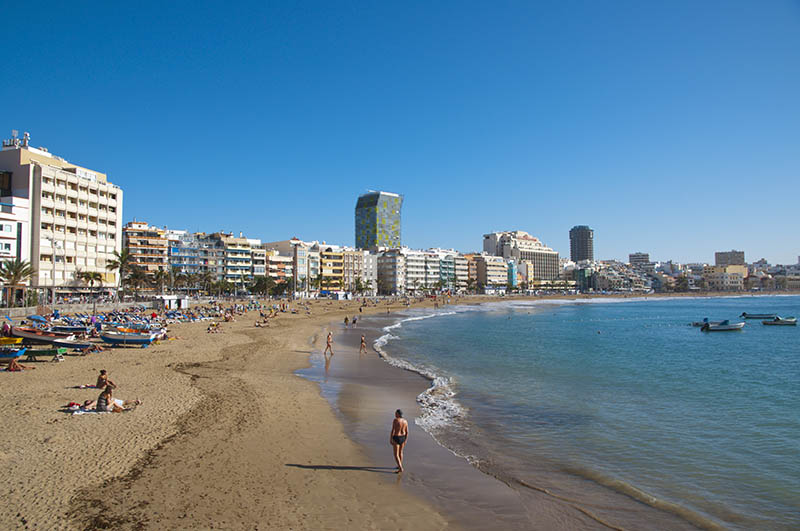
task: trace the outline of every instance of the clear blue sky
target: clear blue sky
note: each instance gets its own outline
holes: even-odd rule
[[[796,263],[800,245],[797,229],[800,164],[800,2],[788,0],[629,2],[239,2],[234,8],[223,2],[99,2],[5,3],[0,12],[5,25],[0,92],[0,134],[30,130],[34,142],[76,163],[105,172],[125,190],[124,215],[175,229],[240,231],[268,241],[293,237],[354,244],[353,212],[357,195],[371,188],[404,193],[403,242],[414,247],[445,246],[467,251],[480,249],[483,234],[492,230],[525,229],[568,256],[568,229],[578,223],[594,227],[596,257],[626,259],[629,251],[648,251],[654,259],[711,261],[715,250],[743,249],[750,261],[763,257],[778,263]]]

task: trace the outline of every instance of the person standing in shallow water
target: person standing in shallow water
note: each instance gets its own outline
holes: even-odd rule
[[[397,466],[396,474],[404,471],[403,464],[403,453],[404,447],[407,441],[408,433],[408,422],[403,417],[403,412],[398,408],[395,413],[395,417],[393,421],[390,437],[390,443],[393,448],[394,456]]]
[[[360,354],[366,354],[367,350],[365,337],[362,333],[361,337],[360,352]]]
[[[326,343],[327,341],[326,347],[323,353],[325,356],[329,351],[331,355],[333,355],[332,348],[332,334],[330,331],[327,336],[327,338]]]

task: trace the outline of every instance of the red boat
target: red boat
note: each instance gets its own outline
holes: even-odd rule
[[[70,340],[75,339],[74,334],[63,332],[57,332],[47,331],[32,327],[27,327],[13,326],[11,329],[12,336],[19,337],[25,339],[38,341],[48,343],[55,341],[68,339]]]

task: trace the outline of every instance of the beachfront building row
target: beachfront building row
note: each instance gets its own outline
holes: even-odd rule
[[[559,254],[551,248],[546,246],[542,241],[524,231],[515,231],[494,232],[483,235],[483,250],[485,254],[501,257],[507,260],[513,260],[515,264],[526,264],[526,270],[530,270],[530,279],[547,280],[553,280],[559,278],[561,272]]]
[[[378,289],[381,294],[408,295],[416,295],[428,292],[443,291],[460,292],[466,290],[470,284],[469,271],[469,258],[451,249],[416,250],[404,247],[383,250],[377,256],[377,271]]]
[[[15,131],[11,138],[3,141],[0,155],[0,260],[23,260],[29,262],[35,272],[28,283],[38,289],[39,300],[43,302],[46,295],[67,296],[90,292],[91,288],[81,280],[81,273],[87,272],[99,273],[102,284],[106,289],[117,284],[117,274],[106,267],[122,248],[122,216],[123,194],[121,188],[109,182],[106,174],[73,164],[42,147],[36,148],[31,145],[28,132],[21,139]]]

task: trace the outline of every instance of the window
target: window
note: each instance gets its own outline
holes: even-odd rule
[[[57,194],[55,197],[57,202],[61,202],[62,203],[66,202],[66,196]]]
[[[12,173],[8,171],[0,171],[0,196],[12,196]]]
[[[2,250],[5,251],[11,251],[11,244],[9,243],[2,243]]]

